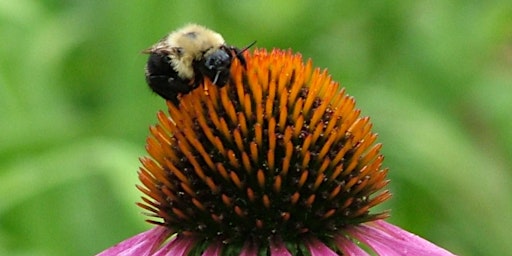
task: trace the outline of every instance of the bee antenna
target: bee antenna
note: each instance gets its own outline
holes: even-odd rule
[[[241,54],[247,50],[251,47],[256,44],[257,41],[256,40],[254,41],[244,48],[240,50],[238,54]]]
[[[256,41],[254,41],[247,46],[240,50],[239,50],[236,48],[231,48],[234,49],[236,53],[236,57],[241,63],[244,68],[246,67],[246,62],[242,54],[246,51],[256,43]]]

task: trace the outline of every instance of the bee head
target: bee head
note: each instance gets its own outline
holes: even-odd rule
[[[230,66],[231,66],[232,58],[231,52],[223,47],[220,48],[204,58],[204,67],[208,70],[215,73],[219,71],[228,70],[229,70]]]
[[[220,48],[204,56],[204,58],[200,61],[199,65],[200,72],[211,79],[213,84],[220,86],[224,86],[229,78],[229,74],[231,65],[233,59],[233,55],[230,49],[225,46],[221,46]]]

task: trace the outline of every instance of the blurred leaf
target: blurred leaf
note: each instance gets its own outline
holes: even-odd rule
[[[370,116],[384,146],[385,164],[390,167],[391,187],[395,197],[387,204],[393,209],[391,221],[461,255],[507,255],[512,249],[506,238],[512,227],[512,123],[508,113],[512,107],[512,2],[498,0],[483,2],[451,1],[318,2],[266,1],[256,3],[225,1],[206,2],[202,1],[68,1],[0,0],[0,33],[2,37],[0,54],[0,255],[91,255],[147,228],[135,204],[141,194],[136,190],[138,157],[143,155],[148,126],[154,123],[156,110],[165,108],[164,103],[146,87],[143,73],[146,57],[140,52],[170,31],[189,22],[201,23],[222,33],[230,44],[244,46],[256,39],[258,48],[290,48],[314,60],[314,65],[325,68],[355,97],[364,114]]]

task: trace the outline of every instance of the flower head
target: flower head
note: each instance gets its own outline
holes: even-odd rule
[[[368,117],[361,117],[353,99],[326,72],[312,66],[311,60],[304,63],[300,55],[280,50],[271,51],[255,50],[253,54],[245,53],[247,64],[245,68],[236,60],[231,67],[231,79],[226,86],[219,88],[206,79],[201,88],[181,97],[179,106],[168,103],[168,114],[158,112],[159,123],[150,129],[151,135],[147,141],[147,150],[150,156],[141,159],[142,165],[139,175],[142,185],[137,186],[145,195],[139,204],[150,217],[149,222],[157,225],[154,229],[138,235],[104,252],[104,256],[121,252],[130,255],[358,255],[366,252],[357,245],[362,242],[379,254],[394,251],[397,255],[406,251],[419,255],[449,253],[382,220],[388,216],[388,212],[371,213],[371,208],[390,198],[391,194],[385,187],[388,183],[386,169],[382,167],[381,144],[376,143],[377,135],[370,130],[372,126]]]

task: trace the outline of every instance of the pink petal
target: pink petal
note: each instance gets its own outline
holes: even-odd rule
[[[176,256],[187,255],[188,253],[192,248],[196,242],[195,238],[189,236],[177,235],[173,240],[168,243],[155,253],[154,252],[153,256]]]
[[[352,241],[343,235],[339,235],[334,238],[336,242],[338,247],[344,254],[344,255],[351,256],[365,256],[370,255],[360,247],[353,241]]]
[[[222,247],[221,243],[216,242],[218,243],[213,243],[203,252],[202,256],[217,256],[221,255]]]
[[[305,244],[308,248],[311,254],[311,256],[338,256],[338,254],[333,251],[323,243],[320,241],[314,238],[308,238],[305,242]]]
[[[141,256],[150,255],[154,250],[160,246],[163,241],[169,237],[171,231],[164,227],[158,226],[156,227],[132,237],[117,244],[96,255],[99,256],[104,256],[119,255],[126,256],[137,255]]]
[[[420,256],[425,255],[437,255],[441,256],[448,255],[455,255],[448,251],[418,236],[401,229],[398,227],[381,220],[380,220],[361,225],[351,227],[347,229],[347,232],[359,240],[372,248],[376,253],[384,255],[416,255]]]
[[[353,236],[369,246],[379,255],[396,256],[403,255],[407,255],[408,251],[407,250],[403,250],[399,247],[396,248],[392,246],[388,243],[386,242],[382,242],[379,240],[375,240],[367,239],[367,237],[362,236],[364,237],[358,236],[353,234]],[[413,253],[412,251],[410,255],[417,255],[419,256],[418,252]]]
[[[251,242],[246,242],[241,250],[240,255],[238,256],[253,256],[257,255],[258,251],[258,246]]]
[[[292,256],[292,255],[288,250],[284,244],[281,240],[273,240],[275,241],[271,241],[270,248],[271,256]]]

